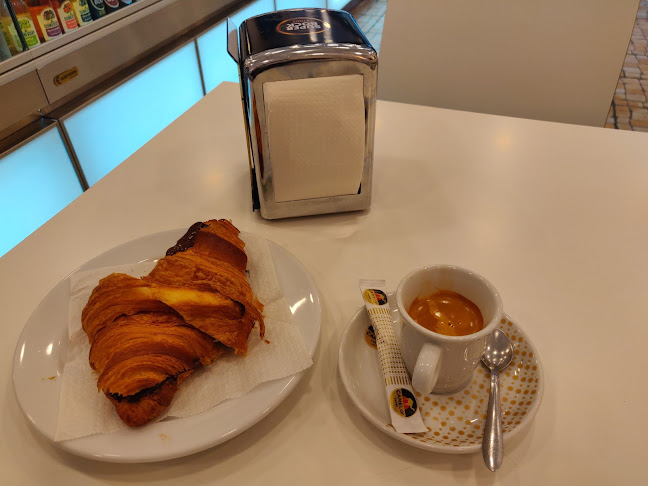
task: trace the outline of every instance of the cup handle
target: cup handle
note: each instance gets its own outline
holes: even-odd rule
[[[442,348],[436,345],[429,343],[425,343],[422,347],[416,362],[412,376],[412,385],[415,390],[426,395],[430,393],[434,387],[438,378],[439,373]]]

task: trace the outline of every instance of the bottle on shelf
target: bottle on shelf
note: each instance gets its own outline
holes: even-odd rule
[[[88,0],[88,4],[93,21],[94,20],[98,19],[106,15],[105,5],[103,0]]]
[[[71,0],[77,22],[79,26],[83,26],[88,24],[92,22],[92,18],[88,4],[88,0]]]
[[[51,0],[51,2],[58,15],[59,21],[65,33],[67,33],[78,28],[78,24],[75,16],[74,9],[70,0]]]
[[[135,2],[132,0],[119,0],[119,1],[121,8],[123,8],[130,5]]]
[[[120,4],[119,0],[104,0],[106,14],[111,13],[118,10],[120,8]]]
[[[23,0],[10,0],[15,14],[18,21],[19,27],[22,32],[24,38],[29,49],[39,46],[41,42],[39,38],[28,8]]]
[[[63,33],[56,14],[49,0],[27,0],[27,4],[39,38],[41,42],[46,42],[62,35]]]
[[[11,54],[15,55],[23,51],[23,46],[19,36],[15,25],[6,5],[5,0],[0,0],[0,23],[2,26],[3,36]]]
[[[2,23],[0,23],[0,30],[2,35],[0,35],[0,61],[3,61],[12,57],[12,53],[6,40],[9,34],[5,35],[5,31]]]

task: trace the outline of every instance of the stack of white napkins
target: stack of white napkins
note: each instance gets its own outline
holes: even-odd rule
[[[365,109],[363,75],[349,75],[308,78],[266,82],[263,86],[269,149],[272,168],[275,202],[281,202],[354,194],[358,192],[364,166],[365,150]]]
[[[264,339],[260,339],[258,326],[253,329],[249,339],[247,356],[237,356],[231,353],[195,373],[182,383],[171,406],[157,421],[172,417],[186,417],[208,410],[224,400],[243,396],[260,383],[289,376],[312,366],[312,361],[299,330],[293,323],[292,315],[278,282],[271,254],[266,240],[260,237],[241,233],[241,238],[245,241],[248,258],[249,281],[257,297],[264,305],[266,332]],[[55,437],[56,442],[99,433],[109,433],[128,428],[121,420],[104,394],[97,389],[97,374],[91,370],[88,361],[90,347],[87,336],[81,327],[81,312],[99,279],[113,272],[125,273],[138,277],[148,274],[154,265],[152,261],[76,273],[70,278],[71,292],[68,321],[70,341],[62,379],[58,425]]]

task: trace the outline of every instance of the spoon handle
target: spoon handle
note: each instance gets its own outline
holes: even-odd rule
[[[501,411],[499,395],[499,374],[492,371],[491,375],[488,410],[486,418],[482,448],[483,459],[487,467],[492,471],[497,471],[500,467],[503,461],[503,445],[502,434]]]

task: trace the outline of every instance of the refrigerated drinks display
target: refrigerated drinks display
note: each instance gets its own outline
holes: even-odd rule
[[[93,19],[88,4],[88,0],[71,0],[77,22],[79,26],[83,26],[89,24]]]
[[[130,3],[128,10],[117,0],[76,0],[77,5],[83,3],[91,14],[103,3],[105,14],[101,20],[79,30],[74,11],[74,0],[0,0],[0,16],[2,28],[0,39],[0,168],[9,166],[3,145],[19,130],[44,120],[56,121],[83,191],[121,163],[222,81],[238,82],[237,64],[227,55],[226,24],[228,16],[237,25],[247,18],[275,10],[279,0],[142,0]],[[46,38],[43,47],[30,53],[23,52],[18,21],[14,23],[5,3],[15,6],[16,16],[29,21],[32,28],[30,42],[33,48],[41,43],[28,7],[50,5],[57,15],[59,25],[65,34],[54,42]],[[28,163],[13,162],[14,171],[6,174],[11,187],[28,184],[33,175],[21,172],[30,168]],[[41,220],[33,228],[20,234],[0,234],[0,256],[46,220]],[[96,127],[123,126],[128,128],[111,134],[111,145],[96,143]],[[43,158],[49,161],[49,139],[43,137]],[[16,160],[26,157],[27,151],[14,152]],[[29,37],[29,25],[21,27]]]
[[[118,10],[120,8],[120,4],[119,0],[104,0],[106,14],[111,13]]]
[[[7,43],[7,40],[4,29],[2,24],[0,23],[0,37],[0,61],[8,59],[12,56],[12,54]]]
[[[59,21],[65,33],[78,29],[78,25],[72,4],[70,0],[51,0],[54,7],[58,15]]]
[[[103,0],[88,0],[88,4],[92,18],[95,20],[102,17],[106,15],[105,5]]]
[[[2,26],[2,33],[10,53],[13,55],[23,51],[23,46],[16,27],[6,4],[6,0],[0,0],[0,23]]]
[[[36,31],[41,42],[46,42],[62,35],[63,32],[54,9],[50,1],[51,0],[26,0]]]
[[[0,24],[2,32],[1,32],[11,54],[14,55],[17,53],[22,51],[22,46],[12,19],[8,10],[5,4],[5,0],[0,0]]]
[[[35,26],[30,13],[29,9],[23,0],[10,0],[15,14],[18,21],[19,27],[23,35],[29,49],[39,46],[41,43]]]

